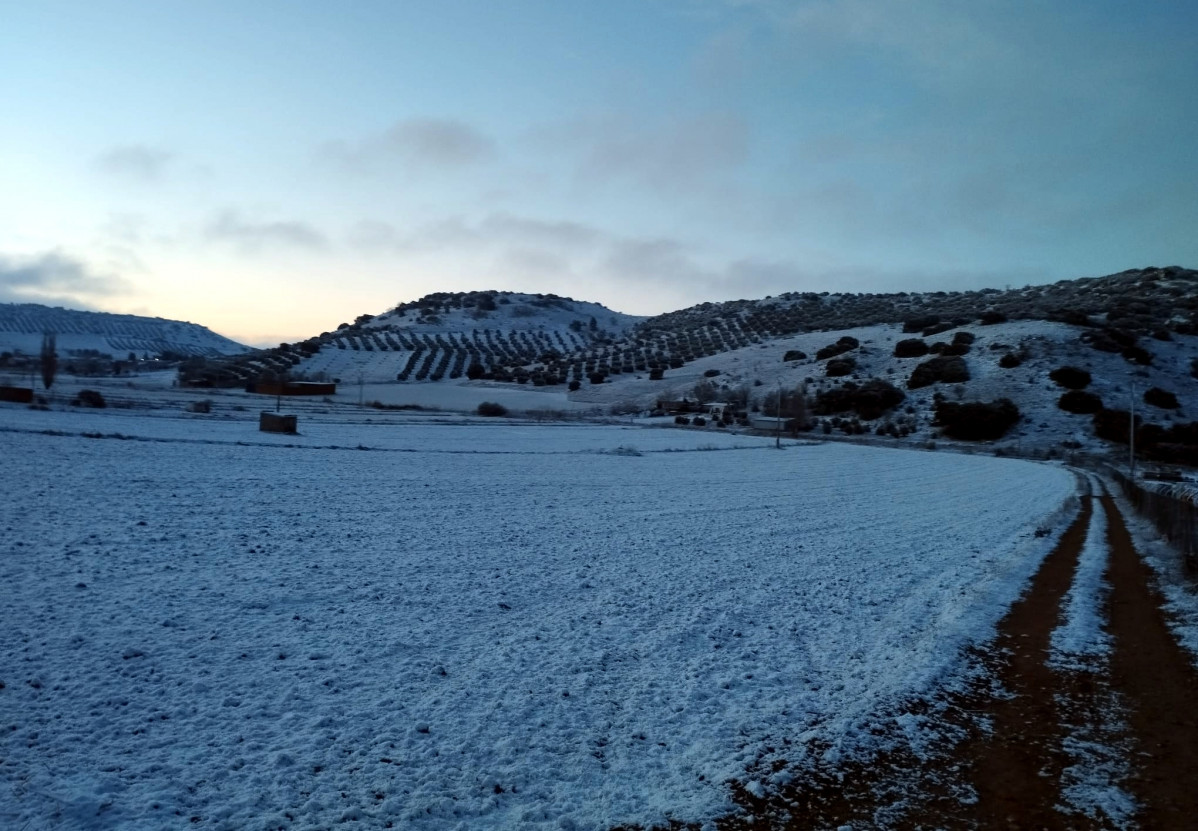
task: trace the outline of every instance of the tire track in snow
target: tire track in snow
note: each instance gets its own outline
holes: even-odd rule
[[[1053,631],[1050,664],[1062,674],[1063,688],[1055,693],[1066,735],[1063,747],[1071,763],[1063,771],[1061,812],[1073,816],[1079,813],[1103,828],[1130,828],[1138,805],[1125,788],[1130,774],[1130,744],[1124,698],[1111,688],[1109,660],[1113,641],[1109,632],[1108,602],[1111,585],[1106,577],[1109,563],[1108,520],[1105,509],[1094,510],[1070,591],[1065,599],[1062,623]],[[1089,486],[1095,498],[1104,491],[1098,477],[1089,475]]]
[[[1161,596],[1155,587],[1152,571],[1135,550],[1121,514],[1109,492],[1101,500],[1108,517],[1108,537],[1111,553],[1110,631],[1114,642],[1110,663],[1112,687],[1126,699],[1133,747],[1133,769],[1128,785],[1141,807],[1135,819],[1145,828],[1191,828],[1198,813],[1198,673],[1168,627]]]

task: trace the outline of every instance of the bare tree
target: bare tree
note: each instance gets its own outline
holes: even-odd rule
[[[718,391],[714,383],[706,379],[696,383],[692,391],[692,395],[699,404],[706,404],[717,399]]]
[[[804,424],[808,421],[808,410],[806,390],[806,384],[799,384],[792,390],[781,389],[767,393],[761,400],[761,411],[763,415],[770,417],[778,417],[795,422],[798,427]],[[781,398],[781,406],[779,409],[779,398]]]
[[[47,391],[51,388],[56,376],[58,365],[58,360],[56,350],[56,334],[52,332],[45,332],[43,338],[40,355],[40,369],[44,387]]]

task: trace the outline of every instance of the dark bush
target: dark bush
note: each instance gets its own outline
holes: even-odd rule
[[[714,369],[708,369],[702,374],[707,378],[719,376],[721,370],[712,368]]]
[[[799,350],[789,350],[784,354],[783,361],[786,362],[806,359],[807,357],[806,353]]]
[[[980,322],[984,325],[992,325],[1007,322],[1008,318],[1006,314],[993,310],[984,311],[980,316]]]
[[[508,411],[506,407],[496,402],[481,402],[477,408],[477,414],[481,416],[494,417],[499,417],[507,415]]]
[[[1095,434],[1100,438],[1111,441],[1127,444],[1129,440],[1130,426],[1130,413],[1126,410],[1104,409],[1094,413],[1093,423]],[[1137,416],[1137,428],[1141,423],[1141,418]]]
[[[900,404],[905,398],[905,393],[887,381],[875,378],[864,383],[855,393],[852,407],[859,417],[865,420],[872,420],[878,418],[885,412]]]
[[[1153,358],[1152,353],[1140,346],[1133,345],[1124,348],[1121,353],[1124,358],[1139,365],[1148,366],[1152,364]]]
[[[964,359],[958,356],[938,356],[920,364],[916,367],[907,383],[907,389],[918,389],[938,382],[949,383],[957,383],[968,381],[970,377],[969,371]]]
[[[961,331],[954,334],[952,342],[954,344],[972,345],[975,341],[976,337],[973,333],[965,331]]]
[[[851,382],[839,387],[822,391],[818,394],[812,406],[813,412],[817,415],[832,415],[852,411],[865,420],[875,419],[904,400],[906,394],[883,379],[874,378],[860,385]]]
[[[932,351],[945,356],[962,356],[969,353],[972,347],[967,343],[960,343],[955,342],[951,343],[943,343],[933,344]],[[936,349],[937,345],[941,348]]]
[[[1095,331],[1085,333],[1082,337],[1082,342],[1087,343],[1093,348],[1097,350],[1112,353],[1118,353],[1124,348],[1104,331]]]
[[[690,425],[690,418],[686,416],[680,415],[676,415],[673,423],[680,425]]]
[[[830,359],[826,366],[826,375],[829,377],[837,377],[849,375],[856,369],[856,360],[851,357]]]
[[[664,376],[664,369],[660,367],[657,367],[650,370],[649,375],[649,380],[663,380]]]
[[[1003,368],[1009,369],[1018,367],[1022,364],[1022,360],[1016,353],[1007,353],[1000,358],[998,365]]]
[[[1065,389],[1072,390],[1082,390],[1090,384],[1092,379],[1091,375],[1088,371],[1071,366],[1063,366],[1053,370],[1049,374],[1049,378]]]
[[[699,416],[695,416],[692,421],[692,424],[699,427],[706,426],[707,422],[706,418]]]
[[[816,354],[816,359],[821,360],[839,355],[856,348],[859,346],[859,340],[850,336],[843,336],[835,343],[824,347],[818,350]]]
[[[1158,387],[1152,387],[1145,391],[1143,395],[1143,400],[1148,404],[1163,409],[1176,409],[1180,406],[1177,398],[1175,394]]]
[[[466,374],[467,378],[471,380],[476,380],[481,378],[486,374],[486,370],[484,366],[477,362],[472,362],[467,369]]]
[[[999,439],[1020,420],[1020,413],[1017,407],[1010,399],[1003,398],[990,402],[951,402],[941,399],[935,405],[935,426],[941,427],[945,435],[953,439],[975,441]]]
[[[915,333],[940,323],[940,317],[937,315],[929,315],[909,319],[904,321],[902,331],[905,333]]]
[[[581,381],[576,378],[570,381],[568,385],[568,390],[572,392],[580,389],[581,385]]]
[[[901,358],[922,357],[929,352],[928,344],[921,338],[912,338],[898,341],[895,345],[894,352],[894,357]]]
[[[95,408],[105,408],[107,404],[100,392],[93,390],[85,389],[79,391],[71,403],[75,406],[81,406]]]
[[[955,324],[948,322],[943,322],[928,327],[923,330],[921,334],[925,337],[942,333],[955,328]]]
[[[1102,401],[1096,394],[1074,389],[1063,394],[1058,401],[1058,407],[1065,411],[1076,414],[1093,414],[1102,409]]]
[[[588,379],[591,384],[603,384],[606,378],[606,374],[602,372],[593,372],[588,374]]]

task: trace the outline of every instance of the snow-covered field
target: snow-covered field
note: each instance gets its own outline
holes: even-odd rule
[[[5,489],[0,514],[0,827],[326,828],[342,820],[417,828],[578,827],[709,819],[730,808],[728,779],[759,790],[762,763],[781,758],[799,765],[814,740],[847,754],[867,744],[869,714],[931,684],[955,665],[958,645],[986,635],[1053,541],[1035,534],[1076,490],[1067,470],[1008,459],[829,445],[791,445],[778,452],[769,440],[677,430],[568,426],[309,423],[283,442],[257,433],[253,422],[1,410]],[[82,437],[83,433],[156,438],[152,442]]]

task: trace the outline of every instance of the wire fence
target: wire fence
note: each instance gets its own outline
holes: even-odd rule
[[[1119,485],[1124,495],[1140,514],[1150,519],[1171,544],[1182,553],[1186,569],[1192,575],[1198,574],[1198,489],[1191,485],[1183,484],[1132,481],[1123,471],[1108,467],[1108,472]]]

